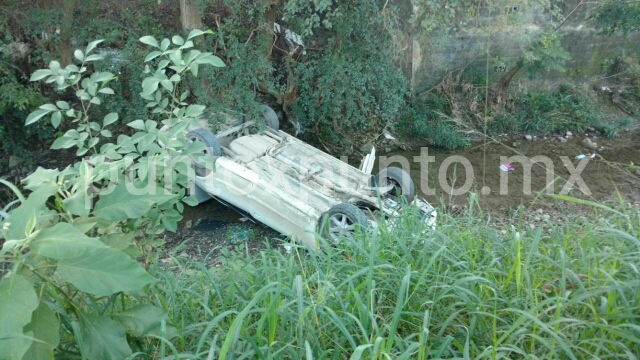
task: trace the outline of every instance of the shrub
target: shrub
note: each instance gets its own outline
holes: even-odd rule
[[[403,129],[404,134],[414,138],[425,138],[430,140],[434,145],[448,149],[467,148],[471,145],[469,138],[460,133],[460,131],[445,114],[448,109],[446,104],[441,98],[435,97],[430,97],[424,100],[419,100],[411,105],[405,106],[401,115],[398,128]]]
[[[26,197],[13,185],[0,178],[0,183],[12,191],[17,201],[3,206],[0,212],[0,274],[0,312],[2,319],[0,330],[0,359],[50,359],[55,353],[63,357],[98,359],[116,359],[133,358],[141,351],[151,354],[149,338],[171,338],[175,333],[163,309],[150,303],[146,296],[155,280],[147,271],[157,256],[154,251],[162,242],[155,237],[165,231],[175,231],[185,204],[193,205],[195,200],[187,196],[191,156],[202,152],[204,144],[188,142],[183,131],[203,113],[205,106],[185,103],[189,94],[180,87],[181,79],[195,73],[198,66],[225,66],[219,58],[193,49],[193,38],[206,33],[194,29],[186,39],[178,36],[159,42],[150,35],[139,40],[154,49],[146,58],[141,97],[145,99],[155,119],[137,119],[126,124],[135,131],[132,136],[120,135],[115,143],[110,128],[120,117],[114,112],[96,118],[93,109],[115,92],[109,85],[116,77],[110,72],[88,72],[88,66],[102,57],[91,53],[101,41],[91,42],[84,51],[78,49],[73,53],[80,66],[71,64],[62,69],[58,60],[33,73],[31,80],[53,84],[59,92],[70,88],[77,97],[78,103],[59,101],[42,105],[26,117],[26,125],[48,120],[55,129],[67,118],[74,126],[53,142],[51,149],[77,148],[76,154],[85,158],[62,170],[39,168],[22,182],[30,194]]]

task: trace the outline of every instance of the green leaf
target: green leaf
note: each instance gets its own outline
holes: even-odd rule
[[[204,110],[205,110],[205,106],[201,105],[189,105],[186,110],[185,115],[185,116],[190,117],[197,117],[203,114]]]
[[[197,62],[196,64],[195,62],[191,64],[190,64],[189,68],[194,77],[197,77],[198,75],[198,71],[199,67]]]
[[[169,80],[162,80],[160,83],[164,88],[170,92],[173,92],[174,87],[172,82]]]
[[[151,132],[157,128],[157,123],[156,121],[148,120],[146,121],[145,122],[145,128],[147,132]]]
[[[165,38],[166,39],[163,39],[160,45],[160,50],[164,52],[167,50],[170,44],[170,40]]]
[[[88,198],[87,189],[81,187],[70,197],[65,199],[62,201],[66,208],[71,214],[83,217],[84,218],[88,217],[90,212],[90,199]]]
[[[139,218],[148,212],[155,202],[150,200],[148,195],[132,195],[124,181],[117,185],[111,193],[101,196],[96,204],[93,212],[95,216],[111,221],[120,221]],[[127,183],[129,187],[133,188],[135,186],[131,183]]]
[[[178,49],[172,51],[168,53],[169,58],[174,65],[176,66],[180,66],[182,61],[182,51]]]
[[[158,48],[159,46],[157,40],[152,36],[151,36],[147,35],[149,36],[145,36],[139,39],[139,41],[147,45]]]
[[[37,254],[46,257],[58,260],[70,259],[78,257],[97,249],[109,248],[97,239],[88,237],[69,223],[59,223],[54,226],[41,231],[30,244],[31,249]]]
[[[95,96],[96,97],[91,98],[90,103],[96,104],[97,105],[101,105],[102,103],[99,97]]]
[[[194,60],[194,61],[199,64],[207,64],[212,65],[216,67],[226,67],[225,63],[218,57],[209,53],[204,53],[200,55]]]
[[[196,198],[192,196],[190,196],[182,199],[184,203],[190,206],[197,206],[199,203],[197,199],[196,201]]]
[[[30,113],[27,118],[25,122],[25,125],[29,125],[37,121],[43,117],[51,112],[52,111],[47,110],[39,109]]]
[[[90,53],[97,45],[104,41],[104,39],[99,39],[101,40],[92,41],[94,42],[89,43],[85,51],[85,55]]]
[[[81,346],[84,357],[88,359],[113,360],[122,360],[133,354],[127,342],[125,329],[118,323],[107,317],[94,314],[82,313],[80,323],[82,338]]]
[[[57,187],[56,181],[60,171],[52,169],[46,169],[42,167],[38,167],[31,175],[22,180],[25,188],[29,190],[34,191],[38,188],[45,183],[52,186]]]
[[[160,82],[160,80],[156,78],[152,77],[148,77],[143,80],[142,85],[142,90],[143,88],[142,94],[145,95],[150,95],[154,93],[157,89]]]
[[[104,59],[103,57],[99,55],[94,54],[86,57],[84,61],[87,62],[99,61]]]
[[[43,79],[48,76],[52,75],[52,71],[49,69],[38,69],[40,70],[36,70],[32,75],[31,74],[30,81],[38,81]]]
[[[181,37],[177,35],[176,35],[172,37],[172,42],[176,45],[180,46],[184,44],[184,39]]]
[[[127,124],[127,126],[137,130],[145,130],[145,122],[142,120],[138,120],[140,119],[136,120],[135,120]]]
[[[131,335],[138,337],[149,335],[162,336],[161,327],[161,321],[169,322],[169,318],[163,309],[149,304],[141,304],[128,309],[125,311],[118,314],[114,314],[114,319],[120,322]],[[172,331],[168,331],[168,334],[175,335],[175,329],[171,328]]]
[[[33,341],[30,348],[22,359],[45,360],[53,360],[53,350],[59,345],[59,328],[60,324],[54,313],[45,303],[41,301],[36,309],[32,314],[32,318],[30,323],[24,327],[24,332],[32,332],[35,339],[40,341]]]
[[[59,71],[61,66],[59,62],[55,60],[54,60],[49,63],[49,67],[51,70],[53,74],[58,74],[58,70]]]
[[[69,137],[63,136],[61,137],[56,139],[53,143],[50,148],[55,150],[60,149],[66,149],[72,147],[76,144],[77,140]]]
[[[32,340],[20,336],[24,334],[23,328],[31,321],[33,311],[37,309],[39,301],[37,295],[32,286],[25,278],[20,275],[14,274],[5,278],[0,281],[0,350],[0,359],[5,360],[22,359],[24,355],[31,345]]]
[[[115,94],[114,90],[108,87],[106,87],[98,90],[98,93],[113,95]]]
[[[98,82],[102,82],[109,81],[115,78],[114,74],[110,72],[99,72],[91,76],[91,80],[97,83]]]
[[[114,233],[106,235],[103,235],[100,239],[104,244],[112,248],[119,250],[123,250],[131,245],[131,240],[135,237],[136,233],[134,231],[129,233]]]
[[[100,131],[100,134],[104,137],[108,138],[112,137],[112,133],[108,130],[106,129],[104,129]]]
[[[70,105],[65,101],[57,101],[56,104],[57,107],[62,110],[66,110],[70,109]]]
[[[64,280],[72,284],[81,291],[100,296],[107,296],[119,292],[125,292],[138,291],[155,281],[139,263],[120,250],[107,247],[98,249],[72,259],[63,259],[58,262],[57,271]]]
[[[106,115],[103,120],[103,127],[105,127],[113,123],[118,120],[118,113],[114,112],[113,112]]]
[[[52,183],[45,186],[38,186],[20,206],[10,212],[10,222],[8,231],[6,234],[6,239],[11,240],[23,239],[25,236],[25,232],[29,220],[35,213],[36,219],[37,219],[44,214],[52,212],[46,207],[46,200],[58,191],[58,186]]]
[[[56,111],[52,113],[51,119],[51,123],[55,130],[56,129],[57,129],[61,122],[62,118],[62,114],[60,111]]]
[[[147,62],[152,60],[161,55],[163,54],[159,51],[154,51],[150,53],[145,57],[144,62]]]
[[[45,104],[38,107],[41,109],[49,111],[56,111],[59,109],[53,104]]]
[[[84,61],[84,53],[79,49],[78,49],[74,51],[74,57],[80,61]]]
[[[205,31],[204,31],[197,29],[192,29],[187,38],[187,40],[189,40],[195,37],[205,34]]]

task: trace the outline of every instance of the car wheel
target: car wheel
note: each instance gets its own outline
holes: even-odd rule
[[[374,180],[378,187],[383,187],[389,185],[394,185],[395,189],[389,193],[397,197],[402,196],[406,199],[407,203],[411,203],[415,195],[415,186],[413,181],[408,173],[401,169],[396,167],[387,167],[375,176]]]
[[[352,237],[357,231],[361,232],[365,230],[369,223],[366,216],[363,211],[353,204],[343,203],[334,206],[320,217],[318,226],[320,235],[324,238],[333,242],[337,242],[342,237]]]
[[[259,108],[265,119],[266,123],[267,126],[275,130],[279,130],[279,119],[277,115],[274,110],[270,107],[266,105],[260,105]]]
[[[200,128],[189,132],[186,136],[189,141],[201,141],[205,146],[205,148],[202,154],[215,158],[222,155],[222,150],[215,135],[207,129]],[[196,173],[199,176],[207,176],[207,167],[205,162],[211,161],[207,158],[203,159],[201,154],[195,154],[191,156],[193,165]]]

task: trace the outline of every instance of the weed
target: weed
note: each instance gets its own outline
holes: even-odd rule
[[[190,358],[222,358],[241,355],[250,358],[454,358],[519,357],[558,358],[615,357],[640,351],[638,324],[640,284],[638,277],[640,216],[637,209],[612,209],[602,205],[607,216],[596,216],[594,221],[579,223],[568,220],[564,225],[551,226],[552,232],[546,235],[541,228],[520,232],[517,220],[506,235],[490,227],[470,209],[469,215],[455,219],[443,216],[436,231],[423,232],[417,214],[404,214],[393,231],[384,226],[376,233],[335,246],[324,246],[322,251],[312,254],[296,248],[290,256],[270,247],[252,258],[244,247],[226,255],[224,268],[206,269],[201,262],[180,262],[172,273],[161,273],[162,282],[157,286],[158,298],[170,315],[169,325],[176,327],[180,335],[174,343],[177,352],[194,354]]]

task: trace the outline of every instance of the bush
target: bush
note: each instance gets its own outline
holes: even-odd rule
[[[424,100],[419,100],[411,105],[405,106],[401,115],[398,128],[402,129],[405,135],[415,138],[424,138],[428,139],[436,146],[443,147],[448,149],[467,148],[471,145],[469,138],[459,132],[461,131],[445,115],[448,109],[446,104],[441,98],[435,97],[430,97]]]
[[[567,131],[583,132],[590,127],[594,127],[608,137],[618,136],[619,130],[629,127],[634,121],[630,118],[617,118],[612,121],[607,119],[602,111],[598,108],[595,100],[569,84],[564,84],[556,92],[536,91],[522,94],[514,100],[514,110],[510,111],[504,110],[498,112],[488,124],[488,129],[494,133],[506,131],[517,131],[544,134],[559,133],[563,134]]]
[[[3,120],[0,124],[0,149],[7,154],[17,155],[29,161],[32,157],[33,144],[39,144],[44,140],[48,140],[52,138],[54,132],[47,126],[37,126],[25,129],[24,120],[31,110],[46,100],[41,94],[38,87],[26,84],[26,80],[22,78],[20,71],[10,63],[8,59],[0,57],[0,116]]]

